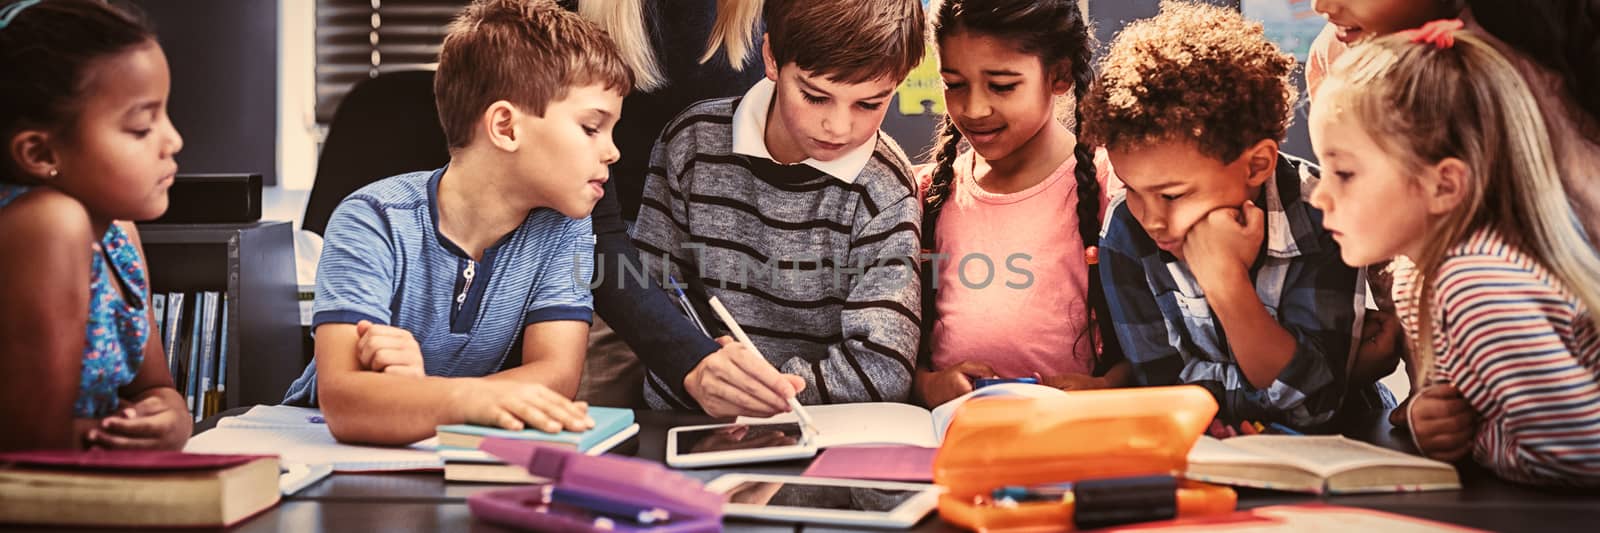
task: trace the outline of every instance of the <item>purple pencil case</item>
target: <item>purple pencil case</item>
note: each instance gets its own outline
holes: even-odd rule
[[[503,526],[533,531],[606,531],[668,533],[716,532],[721,530],[722,496],[705,490],[701,482],[673,471],[660,464],[633,458],[616,456],[588,456],[568,447],[499,438],[487,438],[479,448],[511,464],[525,467],[531,475],[551,480],[549,484],[534,485],[472,494],[468,499],[469,509],[477,519]],[[585,508],[554,503],[549,500],[552,487],[573,494],[659,509],[671,514],[669,518],[649,525],[602,515]]]

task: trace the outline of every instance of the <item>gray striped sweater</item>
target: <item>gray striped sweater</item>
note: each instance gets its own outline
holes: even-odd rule
[[[654,149],[634,237],[650,276],[678,281],[713,335],[727,330],[703,304],[711,296],[719,297],[766,358],[780,371],[804,377],[808,385],[798,398],[806,404],[908,400],[920,329],[919,233],[921,210],[906,156],[888,135],[878,132],[872,157],[852,184],[805,165],[788,165],[733,153],[732,119],[740,97],[698,102],[668,125]],[[692,399],[676,397],[658,376],[647,376],[645,396],[653,408],[695,408]]]

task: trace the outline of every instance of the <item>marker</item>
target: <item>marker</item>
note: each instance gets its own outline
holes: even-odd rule
[[[729,328],[737,340],[748,347],[759,356],[765,359],[759,350],[717,297],[713,296],[709,300],[709,304],[719,317]],[[804,428],[809,429],[812,434],[820,434],[812,419],[804,408],[793,395],[786,400],[800,420]]]

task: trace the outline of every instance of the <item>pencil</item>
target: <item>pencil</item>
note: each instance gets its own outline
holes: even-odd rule
[[[714,296],[709,299],[709,304],[712,309],[732,332],[736,340],[744,344],[758,355],[766,359],[745,332],[733,318],[731,314],[718,298]],[[820,432],[807,412],[795,396],[789,396],[786,400],[798,417],[803,425],[815,434],[820,434]]]

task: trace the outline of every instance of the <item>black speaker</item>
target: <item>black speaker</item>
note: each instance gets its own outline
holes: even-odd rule
[[[247,223],[260,220],[262,212],[261,200],[263,183],[261,174],[178,174],[169,190],[169,205],[165,214],[150,223],[173,224],[229,223]]]

